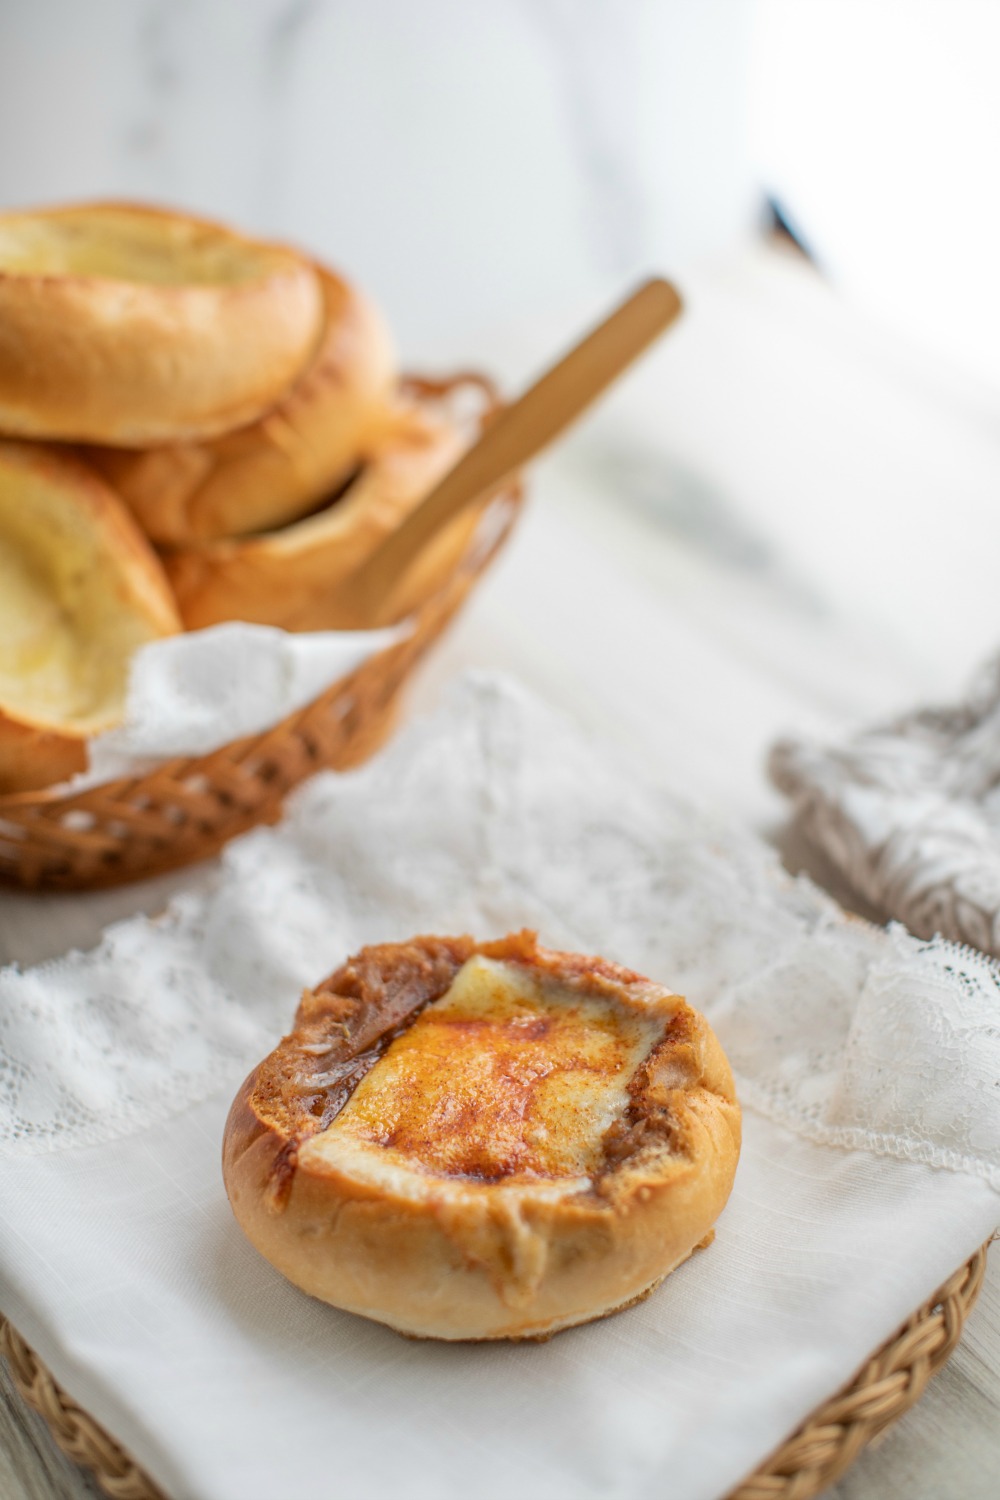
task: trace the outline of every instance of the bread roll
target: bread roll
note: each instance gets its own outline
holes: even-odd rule
[[[383,424],[397,370],[388,331],[375,306],[335,274],[317,267],[324,298],[324,330],[314,357],[301,376],[266,414],[249,425],[212,440],[155,447],[140,451],[92,447],[85,456],[108,478],[133,511],[147,535],[160,544],[185,545],[285,526],[310,510],[356,466]]]
[[[130,204],[94,203],[0,216],[0,431],[10,434],[134,446],[212,436],[257,419],[301,373],[314,352],[322,329],[322,296],[312,265],[287,248],[256,242],[208,221]]]
[[[249,1077],[232,1106],[225,1131],[222,1171],[235,1216],[255,1247],[297,1286],[321,1299],[416,1337],[449,1340],[536,1339],[616,1311],[642,1298],[708,1238],[730,1192],[739,1153],[740,1114],[727,1061],[709,1025],[677,995],[614,963],[541,949],[530,932],[489,943],[430,937],[365,949],[301,1001],[293,1031]]]
[[[345,493],[322,510],[286,528],[258,536],[164,552],[164,563],[186,627],[193,630],[232,618],[299,631],[325,629],[339,622],[329,614],[329,602],[338,581],[353,572],[449,469],[463,450],[464,442],[455,427],[414,405],[399,407],[392,416],[380,445]],[[438,553],[438,576],[467,536],[474,517],[461,517],[458,531],[450,529],[443,541],[452,548],[448,556]]]
[[[86,765],[85,739],[115,724],[122,714],[129,662],[139,645],[177,631],[181,624],[163,571],[151,547],[117,497],[82,464],[44,445],[0,441],[0,792],[30,791],[64,779]]]

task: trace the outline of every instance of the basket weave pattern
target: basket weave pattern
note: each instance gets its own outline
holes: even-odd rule
[[[9,1322],[0,1317],[0,1353],[7,1362],[17,1389],[28,1404],[43,1417],[58,1445],[68,1457],[91,1471],[103,1490],[115,1500],[167,1500],[163,1493],[104,1430],[100,1425],[66,1395]]]
[[[728,1496],[726,1500],[811,1500],[842,1475],[873,1438],[904,1414],[921,1396],[930,1378],[946,1364],[961,1337],[963,1326],[982,1286],[988,1246],[984,1246],[929,1299],[834,1398],[824,1403],[759,1469]],[[0,1317],[0,1353],[9,1363],[16,1386],[26,1401],[43,1416],[59,1446],[74,1460],[92,1470],[99,1484],[113,1500],[167,1500],[163,1493],[98,1424],[63,1392],[49,1372],[8,1321]]]
[[[261,822],[274,822],[287,792],[320,768],[346,769],[369,756],[388,734],[399,692],[422,656],[440,635],[509,533],[523,497],[519,486],[514,486],[493,502],[465,551],[441,587],[419,610],[411,636],[375,655],[308,705],[267,731],[228,744],[206,756],[173,759],[142,775],[71,793],[47,791],[0,795],[0,878],[32,888],[78,889],[108,886],[153,875],[208,857],[234,836]],[[486,421],[498,404],[490,386],[480,375],[463,374],[438,382],[411,377],[407,389],[424,399],[453,405],[470,396],[477,397],[479,423]]]

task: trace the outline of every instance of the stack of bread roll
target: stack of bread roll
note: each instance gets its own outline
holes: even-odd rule
[[[342,278],[286,247],[252,240],[214,223],[121,202],[0,215],[0,793],[35,789],[63,780],[86,764],[86,740],[121,718],[131,656],[141,643],[176,632],[237,618],[302,631],[329,627],[325,605],[339,579],[353,571],[454,462],[463,444],[458,430],[439,413],[402,396],[391,341],[378,309]]]

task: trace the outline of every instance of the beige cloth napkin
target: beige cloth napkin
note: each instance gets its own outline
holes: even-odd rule
[[[936,933],[1000,957],[1000,657],[986,667],[964,701],[950,707],[921,709],[859,734],[842,746],[826,746],[800,740],[780,742],[772,752],[768,768],[774,785],[791,799],[795,821],[807,839],[821,849],[855,890],[878,912],[901,921],[914,933],[928,937]]]
[[[520,688],[479,677],[362,771],[317,776],[293,797],[283,822],[230,845],[213,890],[183,896],[161,921],[135,918],[112,927],[96,950],[0,978],[0,1304],[74,1397],[121,1440],[175,1500],[338,1500],[347,1495],[425,1500],[714,1500],[748,1473],[987,1238],[1000,1218],[1000,970],[981,956],[849,921],[814,886],[784,877],[769,849],[608,763]],[[538,1345],[447,1346],[413,1341],[304,1297],[255,1253],[235,1225],[222,1187],[218,1155],[226,1112],[242,1076],[288,1027],[299,993],[363,943],[427,931],[497,934],[533,925],[549,945],[603,952],[681,990],[711,1018],[733,1063],[745,1112],[745,1142],[734,1190],[713,1242],[637,1308]]]

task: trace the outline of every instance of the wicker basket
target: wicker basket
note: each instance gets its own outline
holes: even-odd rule
[[[412,635],[366,661],[361,667],[270,730],[231,743],[205,756],[174,759],[147,773],[75,792],[45,791],[0,795],[0,878],[32,888],[79,889],[107,886],[147,877],[203,859],[257,823],[275,821],[286,793],[322,767],[343,769],[362,761],[377,748],[390,730],[400,691],[419,660],[437,639],[508,535],[523,499],[520,486],[514,486],[488,505],[472,538],[443,585],[420,607]],[[425,401],[443,402],[461,417],[463,404],[475,403],[474,420],[481,425],[498,407],[493,387],[480,374],[462,374],[440,382],[410,376],[406,387]]]
[[[727,1500],[811,1500],[842,1475],[867,1444],[917,1402],[929,1379],[945,1365],[959,1341],[966,1318],[981,1290],[988,1246],[983,1246],[866,1364],[842,1391],[822,1405],[753,1475],[731,1492]],[[114,1500],[167,1500],[163,1493],[107,1433],[63,1391],[39,1359],[11,1325],[0,1316],[0,1354],[8,1361],[14,1382],[24,1399],[42,1415],[57,1443],[69,1457],[92,1471],[102,1489]]]

